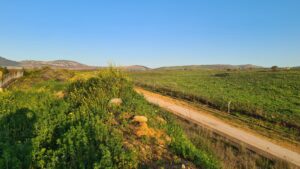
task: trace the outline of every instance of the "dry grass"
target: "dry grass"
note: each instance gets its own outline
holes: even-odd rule
[[[294,167],[290,165],[283,161],[277,160],[271,160],[260,155],[252,151],[247,149],[244,145],[238,145],[223,137],[209,130],[203,128],[193,123],[177,117],[178,124],[184,129],[185,133],[193,143],[195,146],[204,148],[208,152],[212,150],[214,155],[217,156],[222,163],[222,168],[227,169],[234,169],[238,168],[247,169],[293,169]]]

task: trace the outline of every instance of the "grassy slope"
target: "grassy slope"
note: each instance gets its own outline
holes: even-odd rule
[[[194,146],[169,114],[148,104],[144,99],[133,91],[131,83],[118,72],[103,72],[99,77],[90,79],[73,82],[74,80],[93,75],[93,72],[82,73],[47,69],[37,71],[27,72],[26,76],[13,83],[8,91],[0,94],[0,168],[105,168],[109,167],[116,168],[153,168],[166,167],[181,168],[182,164],[194,168],[220,168],[219,163],[209,150],[203,150]],[[152,134],[141,136],[136,134],[140,126],[131,121],[134,115],[142,115],[148,118],[148,129]],[[107,103],[113,97],[120,97],[123,101],[122,106],[111,106]]]
[[[295,139],[299,139],[300,119],[300,71],[279,71],[275,72],[269,71],[234,71],[200,70],[175,70],[169,71],[151,71],[135,73],[131,75],[139,85],[147,85],[148,88],[167,94],[197,102],[207,103],[216,108],[226,111],[228,110],[228,102],[231,102],[230,108],[233,115],[240,116],[240,118],[245,118],[252,117],[247,120],[267,128],[277,130],[284,135]],[[267,122],[262,124],[262,121]]]

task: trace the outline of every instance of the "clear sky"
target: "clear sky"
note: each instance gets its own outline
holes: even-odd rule
[[[291,66],[300,65],[300,0],[170,0],[47,0],[0,0],[0,56],[15,60],[31,59],[40,60],[69,59],[92,65],[105,65],[112,63],[119,65],[126,65],[139,64],[154,67],[171,65],[208,64],[255,64],[265,66],[277,65],[282,66]]]

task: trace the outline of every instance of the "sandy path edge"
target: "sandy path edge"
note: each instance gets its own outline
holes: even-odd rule
[[[171,98],[154,93],[148,91],[140,88],[134,88],[138,93],[143,95],[147,101],[151,103],[159,106],[162,108],[166,109],[175,114],[183,118],[197,123],[198,124],[208,128],[224,136],[234,142],[245,145],[250,149],[258,153],[271,158],[277,158],[288,162],[300,168],[300,154],[298,153],[276,144],[268,140],[248,132],[242,129],[233,126],[225,122],[220,119],[213,116],[210,116],[206,113],[200,110],[193,109],[189,106],[187,106],[170,101]]]

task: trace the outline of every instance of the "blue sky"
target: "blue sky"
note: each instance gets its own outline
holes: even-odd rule
[[[206,64],[254,64],[266,66],[276,65],[285,66],[291,66],[300,65],[300,0],[294,0],[171,0],[99,0],[95,1],[85,0],[25,0],[0,0],[0,55],[14,60],[34,59],[39,60],[69,59],[92,65],[105,65],[112,63],[119,65],[126,65],[139,64],[154,67],[173,65]]]

